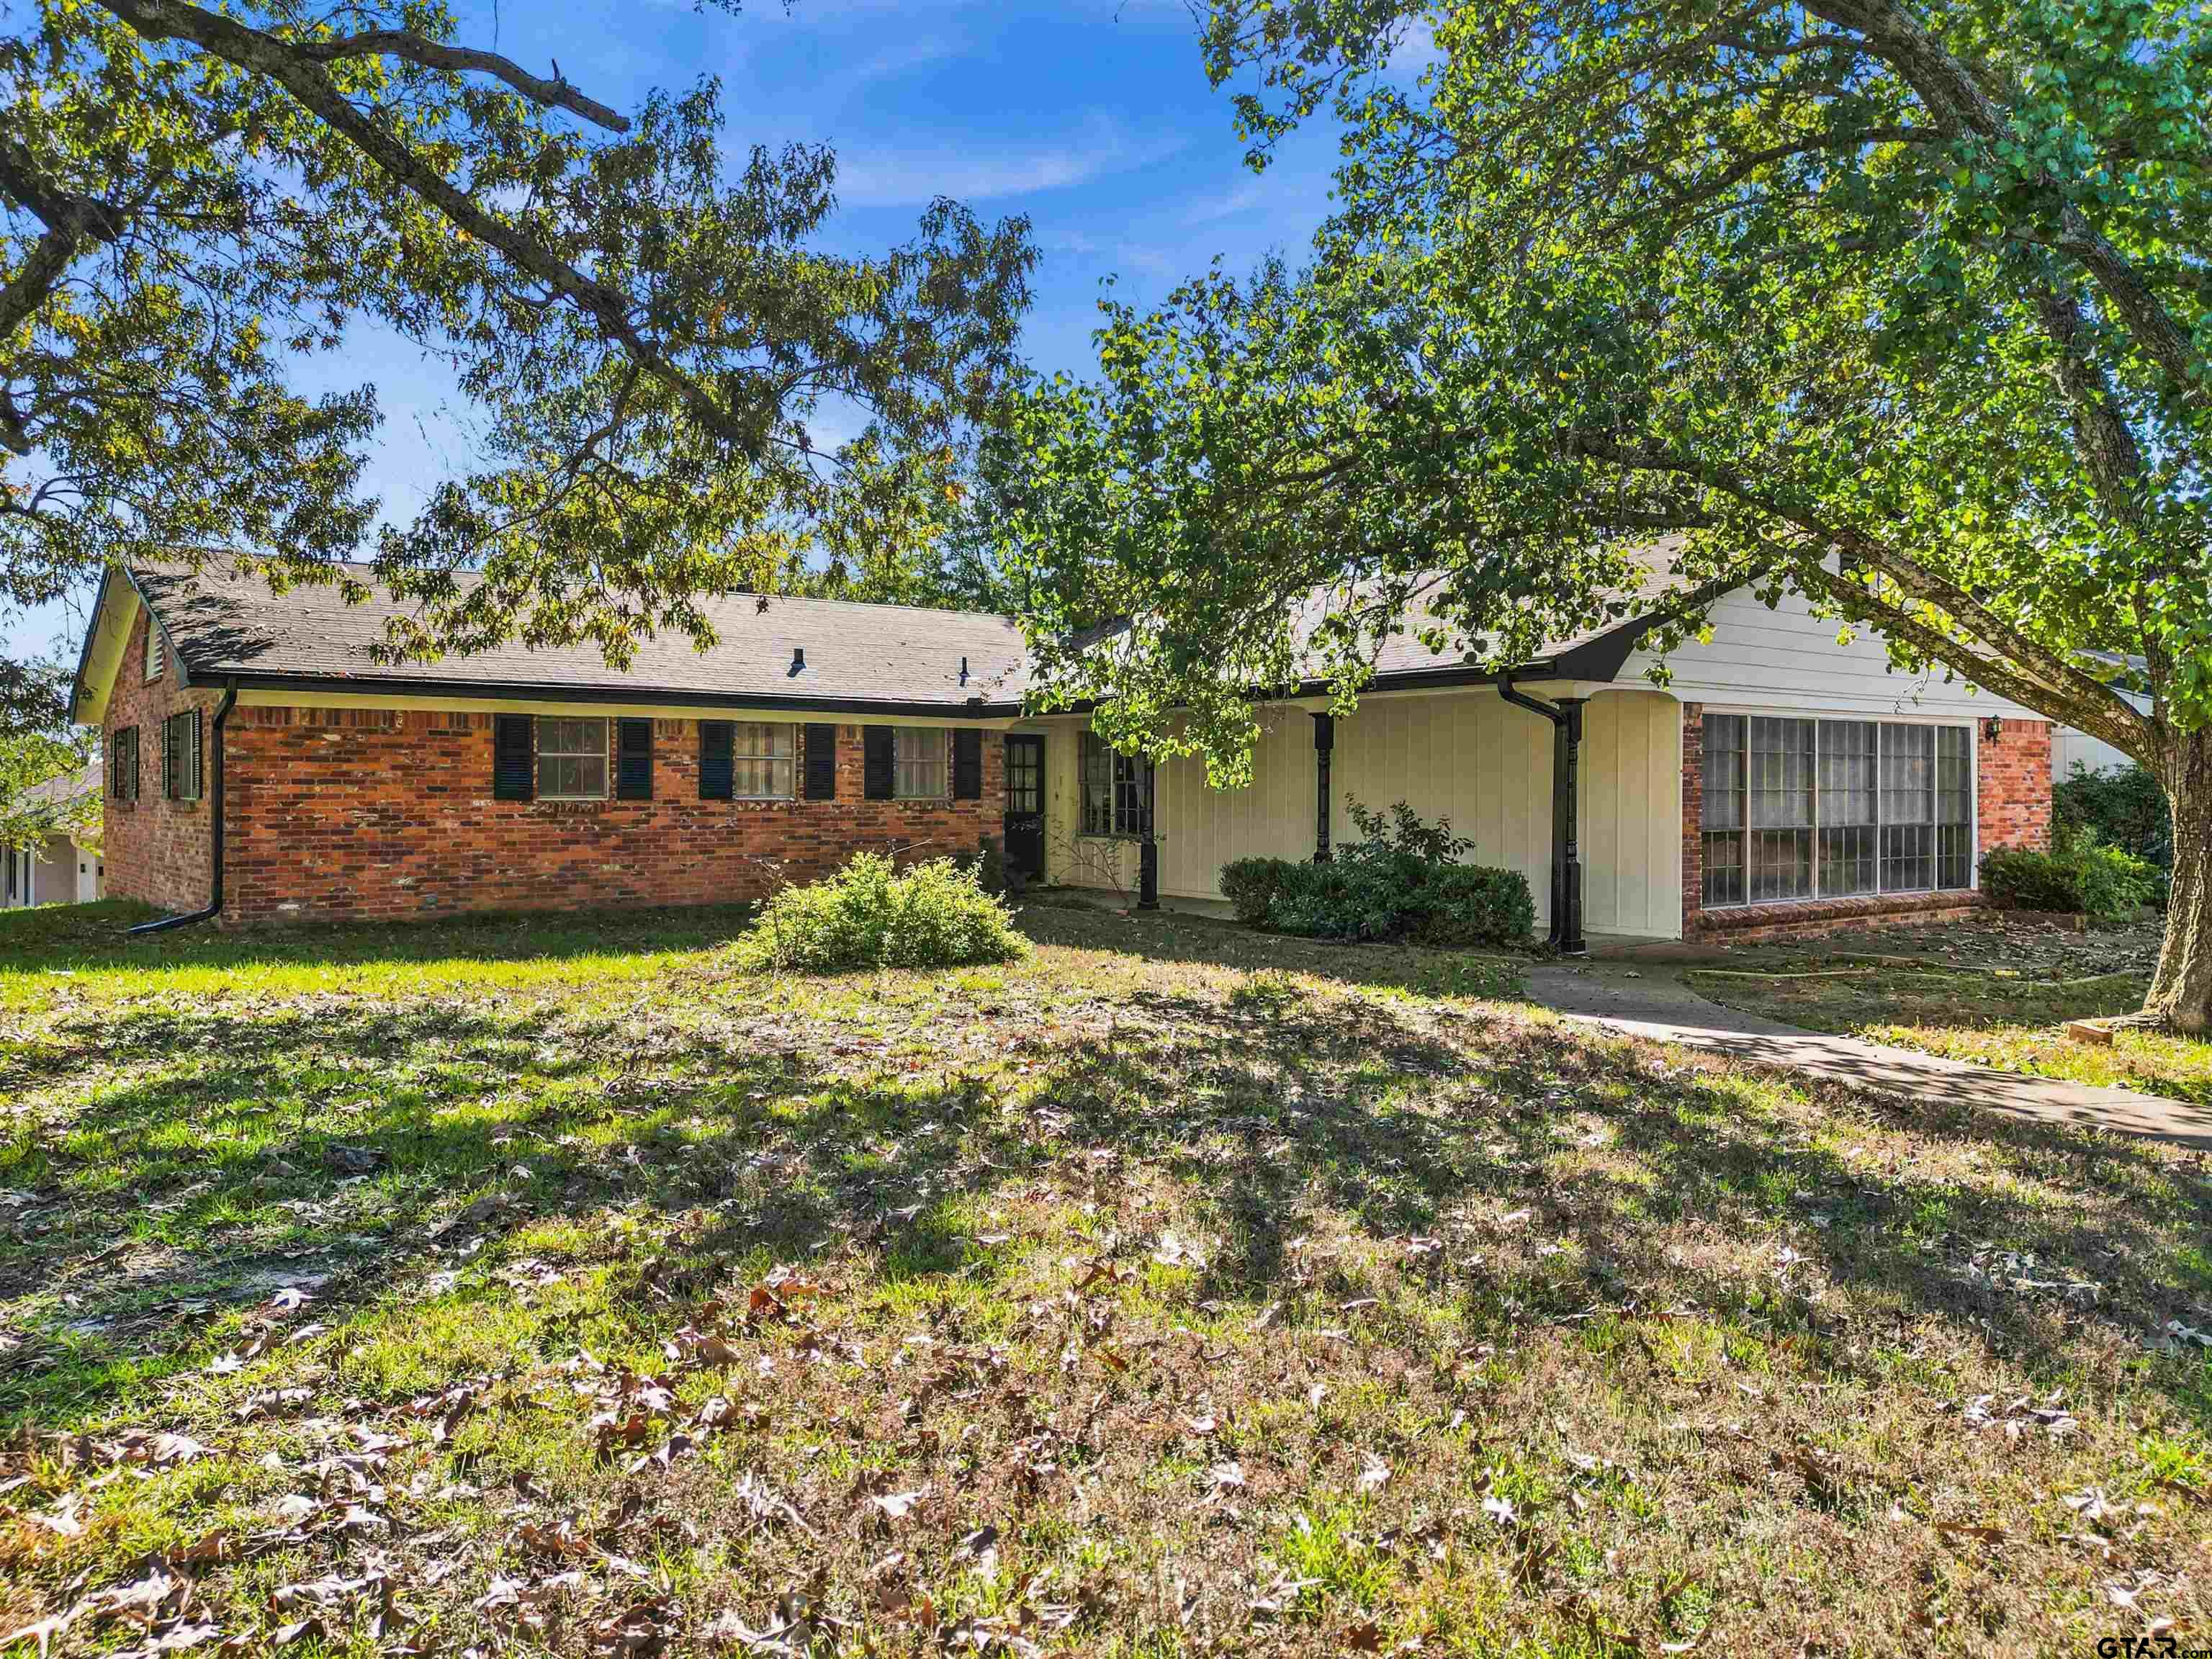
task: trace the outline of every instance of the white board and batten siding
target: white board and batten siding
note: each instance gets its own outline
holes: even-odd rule
[[[1331,777],[1331,841],[1357,839],[1347,799],[1381,811],[1403,799],[1426,822],[1447,817],[1456,833],[1473,838],[1470,861],[1518,870],[1531,884],[1540,928],[1548,926],[1553,730],[1541,718],[1505,703],[1492,686],[1429,694],[1373,696],[1336,726]],[[1603,691],[1589,705],[1582,775],[1586,926],[1603,932],[1670,938],[1680,927],[1680,720],[1673,698],[1646,688]],[[1227,791],[1206,785],[1202,761],[1180,757],[1161,763],[1155,788],[1160,890],[1167,898],[1218,899],[1220,866],[1233,859],[1263,856],[1302,860],[1313,856],[1317,782],[1310,710],[1296,705],[1262,708],[1252,786]],[[1077,884],[1134,889],[1134,849],[1075,836],[1080,721],[1053,722],[1048,730],[1048,878]]]

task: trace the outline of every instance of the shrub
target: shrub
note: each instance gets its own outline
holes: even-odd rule
[[[975,871],[959,869],[951,860],[932,860],[902,872],[883,854],[862,852],[834,875],[811,884],[785,888],[772,897],[736,948],[739,961],[757,968],[827,972],[866,967],[926,968],[1007,961],[1028,953],[1029,943],[1013,930],[1012,911],[980,885]]]
[[[2157,898],[2159,889],[2157,872],[2149,863],[2122,849],[2102,843],[2089,829],[2077,825],[2057,839],[2051,853],[2015,848],[1993,849],[1981,860],[1982,889],[1998,904],[2025,909],[2083,913],[2106,923],[2124,921]]]
[[[1364,810],[1354,800],[1348,809],[1364,839],[1341,846],[1328,865],[1267,859],[1240,859],[1224,866],[1218,880],[1240,921],[1304,936],[1356,939],[1407,939],[1446,947],[1519,942],[1533,928],[1534,904],[1525,879],[1516,872],[1457,863],[1473,842],[1451,833],[1448,820],[1425,824],[1401,801],[1386,815]]]
[[[1419,943],[1444,946],[1508,943],[1525,939],[1533,931],[1536,912],[1528,882],[1519,872],[1484,866],[1453,865],[1432,872],[1425,888],[1426,911],[1412,932]]]
[[[1995,848],[1984,854],[1980,863],[1981,887],[1994,903],[2008,908],[2053,912],[2080,912],[2084,908],[2078,870],[2051,854],[2027,848]]]
[[[1282,872],[1293,866],[1285,860],[1255,857],[1232,860],[1224,865],[1218,878],[1221,891],[1232,906],[1238,921],[1251,925],[1264,923],[1280,883]]]
[[[2057,839],[2069,842],[2081,829],[2089,830],[2099,842],[2142,860],[2163,873],[2172,866],[2172,833],[2169,807],[2157,779],[2141,767],[2130,766],[2107,772],[2090,773],[2077,763],[2069,776],[2053,786],[2054,828]]]

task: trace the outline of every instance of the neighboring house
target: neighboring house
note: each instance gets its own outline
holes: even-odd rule
[[[100,848],[58,830],[31,849],[0,848],[0,908],[92,901],[102,896],[105,862]],[[101,787],[101,768],[97,762],[87,769],[37,784],[24,793],[27,805],[45,802],[59,814],[76,800],[88,795],[97,797]]]
[[[379,665],[386,603],[347,606],[329,586],[272,595],[258,580],[145,571],[105,582],[74,692],[76,719],[105,726],[112,757],[106,805],[110,890],[180,911],[211,903],[218,847],[224,921],[749,899],[833,868],[858,848],[893,847],[909,857],[965,853],[1002,836],[1009,862],[1045,880],[1139,894],[1148,837],[1162,895],[1211,900],[1224,861],[1255,854],[1310,859],[1347,836],[1347,797],[1379,808],[1401,799],[1474,839],[1474,860],[1523,872],[1547,927],[1578,877],[1589,932],[1645,939],[1772,935],[1875,918],[1954,916],[1970,907],[1981,851],[2048,840],[2051,750],[2049,722],[1990,693],[1890,672],[1878,641],[1845,642],[1795,599],[1773,610],[1743,592],[1719,600],[1708,640],[1674,651],[1666,690],[1646,679],[1648,615],[1565,643],[1501,682],[1456,657],[1394,638],[1355,714],[1331,721],[1322,686],[1265,704],[1253,786],[1212,790],[1196,760],[1133,761],[1099,744],[1082,714],[1024,717],[1027,666],[1019,629],[1002,617],[827,601],[736,597],[709,607],[720,643],[702,655],[684,639],[647,642],[628,671],[610,670],[592,649],[504,649],[432,664]]]
[[[2095,737],[2075,728],[2061,725],[2054,728],[2052,767],[2054,781],[2063,781],[2071,775],[2077,767],[2088,773],[2124,771],[2138,764],[2124,752]],[[2140,713],[2149,714],[2150,698],[2135,692],[2121,693]]]

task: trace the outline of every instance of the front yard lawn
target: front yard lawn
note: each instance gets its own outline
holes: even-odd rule
[[[2156,1146],[1790,1085],[1646,1045],[1589,1036],[1514,1004],[1509,963],[1267,939],[1199,921],[1031,908],[1036,957],[1008,969],[772,980],[732,966],[736,912],[117,941],[120,906],[0,919],[0,1632],[54,1650],[660,1653],[2088,1653],[2105,1635],[2212,1629],[2212,1191],[2201,1161]]]
[[[2156,963],[2160,937],[2153,926],[2082,934],[1995,916],[1970,924],[1842,937],[1824,943],[1757,946],[1732,951],[1721,967],[1686,969],[1686,983],[1714,1001],[1818,1030],[1853,1035],[2007,1070],[2120,1087],[2198,1103],[2212,1103],[2212,1042],[2149,1032],[2122,1031],[2112,1046],[2085,1045],[2064,1035],[2066,1021],[2130,1012],[2141,1006]]]

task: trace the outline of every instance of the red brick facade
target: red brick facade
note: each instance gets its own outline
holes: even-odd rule
[[[1979,893],[1958,891],[1867,896],[1703,909],[1703,704],[1684,703],[1681,823],[1682,937],[1685,941],[1743,942],[1813,938],[1858,927],[1951,921],[1970,915],[1983,903]],[[1986,720],[1975,720],[1978,851],[2005,846],[2048,847],[2051,810],[2051,726],[2045,721],[2005,719],[1999,737],[1990,738]]]
[[[2046,721],[2005,719],[1999,737],[1990,737],[1987,720],[1977,722],[1978,807],[1979,848],[1984,852],[2002,847],[2049,848],[2052,807],[2052,726]]]
[[[699,726],[692,719],[653,720],[653,797],[651,800],[508,801],[492,798],[493,715],[465,711],[240,708],[230,721],[227,921],[409,917],[463,911],[727,902],[762,898],[787,880],[808,881],[839,866],[858,849],[892,850],[904,861],[970,853],[1003,822],[1003,747],[996,733],[986,734],[981,799],[931,802],[864,800],[862,726],[838,726],[836,799],[721,802],[698,799]]]
[[[401,919],[459,912],[736,902],[763,897],[788,879],[806,881],[839,866],[857,849],[890,850],[903,861],[971,853],[1003,820],[1003,744],[996,732],[984,734],[981,799],[921,802],[863,799],[863,726],[838,726],[836,800],[714,801],[698,799],[699,726],[695,720],[654,720],[653,799],[568,801],[493,799],[493,715],[477,712],[239,706],[227,721],[225,925],[328,919]],[[158,736],[147,738],[148,785],[137,809],[109,800],[109,891],[176,909],[204,903],[209,866],[205,804],[158,801]],[[118,684],[114,724],[131,723],[135,685]],[[211,704],[220,694],[198,691],[191,698]]]
[[[210,873],[208,770],[213,747],[212,712],[221,692],[183,688],[176,664],[171,659],[160,678],[149,683],[144,677],[144,644],[148,617],[143,606],[138,607],[108,703],[103,730],[108,737],[131,727],[138,732],[138,788],[136,800],[116,799],[112,742],[104,805],[105,890],[108,895],[138,898],[170,911],[197,909],[208,902]],[[171,800],[163,793],[162,750],[164,721],[170,714],[197,706],[204,711],[203,799]]]

